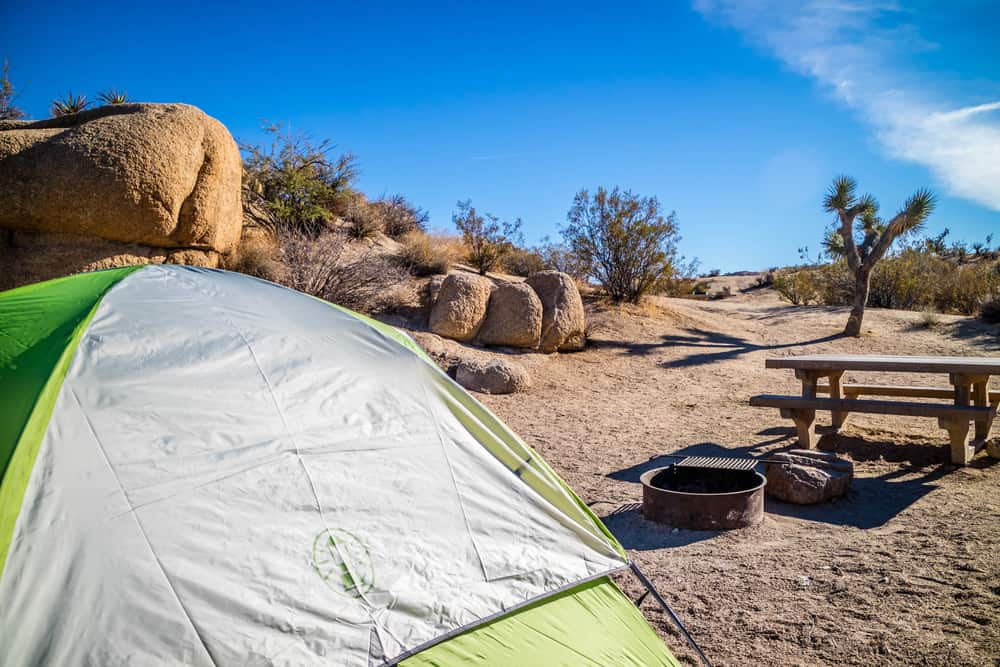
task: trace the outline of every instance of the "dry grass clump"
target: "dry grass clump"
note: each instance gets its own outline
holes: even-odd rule
[[[422,231],[415,230],[408,233],[401,238],[402,249],[399,259],[403,266],[416,276],[424,276],[447,273],[451,267],[464,253],[464,247],[461,240],[457,237],[441,233],[426,233]]]
[[[362,240],[371,238],[383,230],[382,220],[377,209],[362,197],[358,195],[349,205],[344,219],[347,223],[346,232],[349,237],[355,240]]]
[[[285,268],[281,256],[281,249],[276,239],[270,233],[260,232],[243,238],[237,250],[223,261],[223,268],[274,282],[281,282],[285,272]]]

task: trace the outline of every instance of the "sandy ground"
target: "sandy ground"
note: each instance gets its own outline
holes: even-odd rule
[[[607,524],[668,599],[715,665],[1000,665],[1000,464],[980,453],[967,469],[950,466],[946,437],[933,420],[853,414],[841,435],[826,435],[819,445],[854,460],[857,477],[849,496],[834,503],[802,508],[768,500],[766,519],[758,528],[729,532],[673,531],[645,521],[633,504],[641,501],[640,472],[666,463],[663,453],[760,454],[795,447],[792,428],[774,410],[749,408],[746,400],[755,393],[798,392],[792,372],[763,368],[767,357],[821,352],[1000,356],[1000,332],[971,319],[943,316],[939,325],[927,329],[919,313],[871,310],[865,319],[866,336],[856,340],[836,337],[847,317],[843,309],[786,306],[768,289],[716,302],[658,299],[641,308],[619,309],[590,304],[591,347],[577,354],[525,356],[535,375],[535,387],[527,394],[480,397],[547,460]],[[650,598],[641,609],[680,657],[694,665],[693,656]],[[879,381],[947,385],[946,377],[885,375]],[[642,588],[630,574],[619,579],[634,600]],[[874,378],[848,373],[845,382]]]

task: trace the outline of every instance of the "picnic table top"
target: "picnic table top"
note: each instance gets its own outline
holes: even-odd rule
[[[812,370],[842,370],[933,373],[951,373],[1000,375],[1000,358],[995,357],[914,356],[817,354],[771,358],[766,360],[765,368],[782,368]]]

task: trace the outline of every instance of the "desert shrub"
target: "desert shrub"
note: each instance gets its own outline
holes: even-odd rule
[[[337,304],[364,313],[374,313],[392,305],[395,292],[407,277],[406,272],[388,257],[369,248],[359,251],[355,248],[350,248],[345,234],[329,231],[314,235],[299,231],[285,231],[280,236],[281,253],[286,270],[281,283]]]
[[[773,287],[781,296],[795,305],[806,305],[817,299],[818,293],[817,282],[811,269],[779,271],[773,278]]]
[[[263,129],[271,138],[270,146],[241,144],[240,148],[244,156],[243,193],[245,210],[262,210],[268,212],[257,223],[275,227],[278,231],[297,230],[314,237],[327,230],[328,224],[335,216],[344,215],[355,196],[353,184],[358,172],[356,157],[349,153],[334,155],[334,147],[327,139],[315,145],[306,135],[283,132],[281,125],[266,125]]]
[[[453,215],[453,221],[462,236],[468,250],[468,260],[482,275],[501,266],[506,256],[513,250],[520,239],[520,229],[522,222],[518,219],[512,222],[502,221],[496,216],[488,213],[481,216],[471,204],[471,200],[457,202],[458,212]]]
[[[540,245],[536,248],[536,252],[541,256],[545,269],[556,270],[568,274],[579,282],[585,282],[588,275],[589,268],[586,261],[573,251],[569,245],[550,241],[548,237],[544,237]]]
[[[382,231],[382,221],[378,210],[374,207],[361,196],[356,196],[348,206],[344,219],[348,224],[346,230],[349,237],[356,240],[362,240],[371,238],[377,233]]]
[[[940,315],[932,309],[929,308],[922,311],[919,323],[922,327],[930,329],[938,326],[941,322]]]
[[[977,262],[970,264],[955,266],[936,278],[934,284],[934,307],[942,312],[950,312],[968,315],[974,315],[981,310],[982,304],[1000,293],[1000,262]]]
[[[549,268],[546,264],[544,257],[536,250],[522,247],[514,247],[505,257],[503,261],[503,266],[507,273],[514,275],[525,277],[537,272],[545,270]]]
[[[1000,293],[983,302],[980,308],[980,317],[985,321],[991,323],[1000,323]]]
[[[403,266],[415,276],[424,276],[438,274],[446,274],[450,269],[452,264],[462,252],[462,245],[460,240],[454,237],[441,234],[431,234],[416,230],[405,235],[401,240],[402,248],[400,256],[400,260]]]
[[[398,239],[411,232],[418,231],[426,231],[426,227],[429,217],[427,212],[411,203],[403,195],[397,194],[387,197],[382,197],[375,201],[370,203],[370,207],[380,220],[382,231],[391,238]]]
[[[872,273],[867,305],[873,307],[920,311],[931,309],[939,313],[974,315],[980,310],[982,304],[1000,291],[1000,262],[980,261],[963,264],[954,259],[941,257],[923,248],[911,247],[884,259],[875,266]],[[810,291],[815,294],[814,300],[827,305],[852,305],[856,280],[843,259],[818,267],[780,272],[776,275],[774,286],[783,296],[794,303],[794,299],[804,291]],[[792,276],[796,276],[797,283],[791,284]]]
[[[281,282],[285,273],[281,258],[281,249],[277,241],[270,234],[262,233],[248,238],[244,238],[235,252],[231,256],[224,258],[224,268],[274,282]]]
[[[728,298],[732,296],[732,292],[731,287],[727,285],[711,294],[710,298],[713,300],[719,300]]]
[[[643,295],[664,290],[667,283],[675,276],[677,255],[676,244],[679,239],[674,214],[662,215],[659,201],[654,197],[644,197],[616,188],[610,191],[601,187],[591,196],[587,190],[581,190],[576,196],[567,217],[567,226],[560,231],[574,254],[587,266],[587,273],[599,281],[613,301],[638,303]]]

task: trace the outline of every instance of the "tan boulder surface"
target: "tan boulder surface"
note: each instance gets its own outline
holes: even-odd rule
[[[442,283],[438,296],[430,313],[429,328],[435,334],[461,341],[469,341],[476,337],[484,321],[493,285],[491,281],[477,275],[463,273],[449,274]]]
[[[499,285],[494,289],[490,297],[485,320],[478,334],[478,341],[485,345],[535,348],[539,345],[542,331],[543,311],[542,303],[532,288],[524,283],[507,282]]]
[[[543,307],[543,315],[540,348],[543,352],[566,351],[583,349],[585,342],[585,315],[582,300],[573,279],[567,274],[556,271],[542,271],[527,277],[526,282],[537,294]]]
[[[834,453],[811,450],[793,449],[787,452],[781,452],[770,455],[766,468],[766,493],[771,496],[793,504],[813,504],[827,501],[845,494],[849,488],[853,477],[854,467],[852,462],[838,457]],[[771,463],[779,461],[786,463]]]
[[[42,247],[50,239],[57,245],[65,245],[46,234],[68,234],[114,242],[101,252],[94,244],[83,243],[84,248],[98,254],[57,274],[94,267],[103,261],[122,262],[122,254],[144,259],[182,249],[187,254],[178,261],[194,258],[200,263],[217,264],[217,254],[231,252],[239,241],[242,219],[240,191],[241,161],[236,143],[223,125],[193,106],[177,104],[127,104],[106,106],[76,114],[36,122],[0,121],[0,228],[35,234],[33,241],[6,235],[6,248]],[[113,243],[145,245],[140,251]]]
[[[521,364],[503,359],[494,359],[489,361],[477,360],[464,360],[457,367],[455,374],[456,381],[464,388],[481,393],[494,394],[506,394],[525,391],[531,387],[531,377],[527,370]]]

